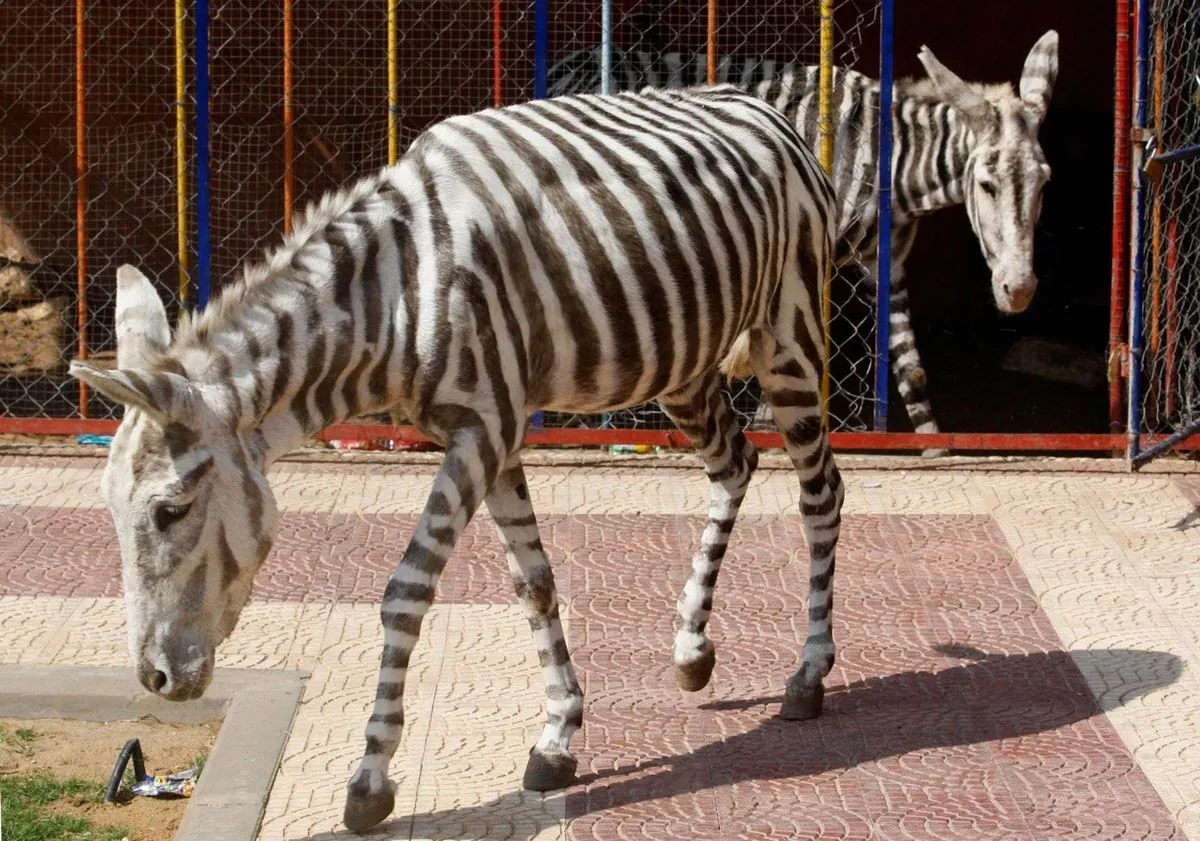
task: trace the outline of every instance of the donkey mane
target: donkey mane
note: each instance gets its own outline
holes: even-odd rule
[[[897,98],[901,97],[911,99],[921,104],[945,103],[946,99],[937,89],[929,77],[909,78],[897,80],[896,85]],[[991,83],[976,83],[967,84],[988,101],[996,105],[1007,102],[1021,102],[1013,85],[1007,82]]]
[[[215,329],[228,323],[239,306],[270,281],[284,276],[321,271],[329,261],[326,241],[321,235],[333,224],[355,212],[366,209],[378,194],[385,176],[382,172],[374,176],[365,177],[322,196],[319,200],[310,203],[297,220],[291,233],[285,235],[281,243],[265,247],[259,260],[246,260],[239,277],[223,288],[199,317],[194,318],[186,311],[182,312],[177,327],[175,346],[202,344]]]

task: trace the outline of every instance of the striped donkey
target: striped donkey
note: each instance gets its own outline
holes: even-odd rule
[[[919,55],[929,79],[900,81],[894,89],[893,218],[890,355],[894,375],[913,427],[919,432],[939,431],[927,394],[927,381],[912,327],[904,265],[912,247],[920,217],[963,203],[992,274],[992,294],[1000,312],[1018,314],[1030,305],[1038,282],[1033,267],[1033,233],[1040,211],[1042,190],[1051,173],[1037,139],[1058,71],[1058,34],[1052,30],[1039,39],[1028,54],[1017,91],[1010,84],[966,84],[923,47]],[[834,68],[834,107],[837,117],[833,178],[837,197],[837,240],[835,262],[839,267],[863,266],[872,296],[877,288],[874,269],[878,242],[878,144],[879,82],[849,69]],[[781,110],[813,147],[817,145],[818,66],[726,55],[718,63],[718,79],[751,93]],[[706,56],[614,50],[612,80],[616,88],[675,87],[703,83],[707,75]],[[551,95],[597,91],[601,83],[600,50],[577,51],[556,63],[547,73]]]
[[[397,405],[447,451],[422,515],[383,596],[384,649],[364,757],[349,783],[344,823],[353,830],[372,826],[391,814],[395,790],[387,769],[401,737],[406,670],[448,555],[478,506],[485,503],[500,530],[518,599],[530,623],[545,680],[547,721],[527,764],[523,784],[534,791],[561,788],[574,778],[570,738],[582,723],[583,700],[563,635],[554,580],[538,529],[519,454],[529,415],[537,408],[595,412],[657,398],[697,447],[711,484],[710,514],[677,607],[680,619],[673,655],[681,688],[696,691],[708,683],[716,657],[705,629],[726,544],[757,459],[723,399],[718,370],[742,334],[801,482],[801,509],[811,557],[808,633],[799,669],[789,678],[782,712],[797,719],[820,713],[823,679],[832,666],[831,591],[844,490],[829,447],[818,395],[823,367],[819,294],[832,254],[833,187],[791,124],[763,101],[728,88],[561,98],[445,120],[418,138],[397,165],[323,200],[279,249],[171,337],[165,310],[150,282],[131,266],[118,271],[116,370],[72,363],[71,373],[128,408],[113,442],[101,487],[121,545],[131,658],[143,686],[167,699],[197,698],[210,682],[216,646],[231,633],[275,537],[278,515],[264,472],[282,455],[336,421]]]

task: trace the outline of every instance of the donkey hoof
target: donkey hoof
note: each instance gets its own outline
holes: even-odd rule
[[[819,684],[811,689],[796,689],[788,688],[784,697],[780,713],[781,717],[788,720],[808,720],[816,718],[821,714],[824,694],[823,686]]]
[[[715,648],[709,643],[698,659],[682,664],[676,664],[676,676],[678,685],[681,690],[688,692],[696,692],[706,687],[710,680],[715,664]]]
[[[378,792],[363,791],[359,792],[355,791],[353,782],[346,801],[343,821],[346,828],[354,832],[362,832],[382,822],[392,813],[395,803],[394,787],[389,786]]]
[[[577,760],[569,754],[550,754],[540,753],[536,749],[531,751],[523,778],[523,789],[541,792],[553,791],[566,788],[574,781],[577,767]]]

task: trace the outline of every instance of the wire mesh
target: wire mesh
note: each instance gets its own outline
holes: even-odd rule
[[[103,365],[114,363],[115,268],[123,262],[135,262],[155,282],[174,319],[181,309],[176,121],[177,37],[182,37],[188,134],[184,151],[187,248],[195,249],[196,204],[193,81],[196,25],[191,0],[183,0],[185,30],[176,32],[176,4],[152,0],[6,0],[0,4],[0,42],[7,60],[0,72],[0,177],[6,189],[0,196],[0,416],[77,417],[83,412],[78,384],[66,376],[66,363],[82,347],[76,275],[85,264],[82,346]],[[531,98],[534,78],[535,0],[290,0],[291,38],[285,38],[285,0],[227,0],[212,4],[209,25],[212,276],[214,293],[264,247],[278,240],[290,207],[297,211],[329,189],[383,166],[388,157],[388,8],[393,3],[397,19],[394,121],[400,150],[432,123],[453,114]],[[721,57],[759,57],[780,66],[791,60],[814,65],[818,54],[818,0],[722,0],[715,43]],[[832,417],[836,428],[865,429],[870,421],[874,312],[855,272],[836,279]],[[697,57],[702,70],[708,34],[706,0],[614,0],[613,39],[618,48]],[[555,0],[549,31],[549,64],[599,48],[600,0]],[[855,65],[877,6],[867,0],[842,0],[837,19],[837,62]],[[663,428],[670,424],[655,406],[596,417],[545,415],[545,425]],[[83,182],[76,171],[76,79],[83,70],[87,172]],[[732,402],[745,419],[752,420],[759,403],[756,385],[738,383]],[[89,418],[119,417],[121,408],[92,393],[87,408]],[[284,93],[291,95],[294,141],[290,156],[284,141]],[[86,186],[83,248],[76,247],[80,220],[75,201]],[[76,63],[77,8],[83,8],[83,63]],[[499,92],[492,73],[498,56],[501,73]],[[500,38],[494,38],[495,10],[500,9]],[[189,272],[196,272],[197,254],[188,253]]]
[[[781,80],[798,80],[819,62],[819,5],[818,1],[751,0],[720,3],[716,34],[716,81],[736,84],[772,102],[779,94]],[[615,1],[613,15],[610,90],[615,91],[703,84],[707,81],[707,4],[693,0]],[[874,312],[873,255],[846,253],[833,284],[830,411],[831,427],[842,430],[863,430],[871,428],[874,397]],[[548,85],[550,96],[600,91],[602,82],[600,3],[578,3],[554,22]],[[842,1],[835,19],[835,64],[852,69],[862,57],[865,30],[878,19],[878,3]],[[672,423],[655,404],[600,415],[547,414],[543,422],[548,426],[655,429],[670,428]],[[729,394],[735,413],[751,428],[770,426],[770,417],[755,381],[729,382]],[[816,94],[809,100],[786,109],[814,149],[817,145]],[[838,224],[845,231],[873,207],[850,208]],[[836,142],[853,146],[860,138],[839,131]],[[860,124],[877,127],[877,116],[867,116]],[[877,172],[877,164],[863,166],[864,176]]]
[[[80,347],[76,197],[81,184],[76,167],[76,80],[82,69],[86,110],[85,300],[86,312],[97,315],[82,325],[84,347],[96,354],[111,348],[115,267],[126,260],[141,263],[169,298],[176,284],[174,162],[174,11],[172,5],[146,0],[88,0],[83,30],[85,50],[82,66],[75,61],[76,3],[39,0],[10,0],[0,4],[0,47],[7,59],[0,76],[0,182],[5,185],[0,213],[0,251],[5,259],[0,275],[0,414],[37,417],[79,415],[79,386],[65,377],[65,363]],[[92,394],[92,417],[113,416],[117,408]]]
[[[1151,23],[1148,31],[1147,122],[1153,138],[1148,168],[1147,216],[1141,230],[1145,256],[1142,303],[1142,432],[1171,432],[1200,420],[1200,3],[1195,0],[1154,0],[1150,5]]]

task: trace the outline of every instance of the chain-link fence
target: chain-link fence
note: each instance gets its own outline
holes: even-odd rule
[[[0,4],[0,51],[6,57],[0,80],[0,258],[0,414],[39,417],[77,416],[80,410],[78,385],[65,377],[65,363],[79,348],[112,349],[113,272],[120,262],[137,261],[166,284],[175,282],[174,95],[173,11],[170,5],[143,0],[89,1],[81,21],[75,3],[10,0]],[[77,59],[77,38],[86,48]]]
[[[535,0],[233,0],[211,4],[208,34],[210,204],[197,204],[196,27],[192,0],[6,0],[0,3],[0,45],[7,60],[0,70],[0,391],[0,417],[118,417],[121,409],[92,393],[84,405],[79,384],[66,376],[66,362],[80,353],[112,365],[116,266],[135,262],[156,282],[172,317],[196,300],[197,265],[209,265],[214,294],[264,247],[277,241],[289,215],[326,191],[388,163],[389,130],[401,151],[423,129],[446,116],[531,98],[535,91]],[[748,67],[763,92],[790,61],[806,67],[818,63],[818,0],[743,0],[721,3],[715,43],[724,76]],[[868,429],[873,391],[874,309],[856,271],[835,278],[831,414],[836,429]],[[706,0],[613,0],[613,54],[673,62],[684,56],[703,82],[709,33]],[[599,64],[600,0],[555,0],[548,20],[545,65],[551,92],[561,92],[561,68],[583,55]],[[836,20],[835,62],[855,66],[877,5],[869,0],[842,0]],[[545,425],[663,428],[670,424],[657,407],[643,407],[600,417],[546,415]],[[753,382],[735,385],[734,405],[749,420],[759,403]],[[211,229],[211,255],[196,254],[200,217]],[[389,107],[389,63],[398,76]],[[396,50],[389,55],[389,5]]]
[[[1196,0],[1152,0],[1147,35],[1146,124],[1152,136],[1147,165],[1145,216],[1141,228],[1143,258],[1141,324],[1142,356],[1141,375],[1141,429],[1151,433],[1168,433],[1200,421],[1200,2]]]
[[[807,73],[815,73],[819,60],[819,3],[783,0],[747,1],[721,4],[714,37],[717,57],[715,81],[737,84],[777,105],[783,85],[803,88]],[[678,87],[705,83],[708,78],[708,4],[689,0],[615,2],[611,31],[609,90],[614,92],[651,86]],[[852,257],[833,279],[830,414],[833,429],[865,430],[871,426],[874,391],[874,345],[875,313],[872,292],[863,281],[865,265]],[[603,78],[600,3],[578,3],[575,13],[557,19],[547,77],[547,91],[550,96],[601,91]],[[839,3],[835,23],[835,65],[854,68],[863,49],[865,29],[877,19],[878,3],[865,0]],[[542,421],[548,426],[651,429],[671,428],[671,422],[655,404],[600,415],[549,414]],[[735,411],[750,428],[771,425],[756,382],[730,382],[730,398]],[[785,109],[816,149],[816,93],[802,101],[798,97]],[[839,226],[846,229],[867,209],[857,208]],[[877,116],[862,118],[862,125],[878,126]],[[834,114],[848,116],[837,99]],[[839,132],[840,141],[857,139]]]

